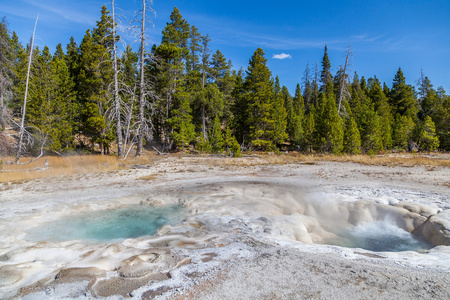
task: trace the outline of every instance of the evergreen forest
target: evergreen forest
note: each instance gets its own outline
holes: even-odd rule
[[[69,152],[114,154],[120,157],[140,155],[144,147],[153,147],[160,152],[181,151],[224,154],[238,156],[244,151],[301,151],[307,153],[359,154],[392,151],[421,151],[450,150],[450,98],[442,87],[435,88],[425,74],[418,74],[415,87],[408,84],[400,67],[390,83],[382,83],[375,76],[366,78],[355,73],[349,74],[346,64],[338,68],[336,75],[331,73],[331,65],[344,62],[330,62],[326,44],[320,65],[314,70],[307,64],[293,95],[268,68],[264,50],[259,48],[254,51],[245,70],[236,70],[220,50],[210,49],[210,37],[184,19],[175,6],[163,31],[159,45],[149,45],[145,35],[149,27],[146,14],[151,15],[151,8],[144,5],[133,23],[139,43],[138,47],[124,46],[116,27],[116,15],[104,6],[95,27],[86,31],[82,40],[78,42],[72,37],[66,46],[58,45],[54,54],[47,47],[39,48],[21,44],[16,33],[9,28],[5,17],[0,25],[0,150],[2,155],[37,155],[41,152],[60,155]]]

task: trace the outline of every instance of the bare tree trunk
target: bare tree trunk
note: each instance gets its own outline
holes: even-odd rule
[[[316,86],[314,86],[314,107],[317,107],[317,103],[319,95],[318,92],[318,82],[319,78],[318,63],[316,60],[315,67],[315,79],[314,79]]]
[[[132,115],[134,107],[134,98],[133,96],[131,103],[131,104],[127,109],[125,124],[124,124],[126,127],[124,137],[124,143],[123,141],[124,149],[124,153],[127,152],[129,152],[130,151],[126,149],[129,141],[131,140],[131,133],[130,128],[132,120]],[[135,143],[131,143],[130,150],[134,144]]]
[[[172,78],[171,70],[169,69],[169,77],[170,75],[169,82],[169,88],[167,92],[166,99],[166,122],[169,118],[169,114],[171,109],[172,97],[172,90],[176,89],[173,87],[171,82]],[[167,125],[165,125],[165,131],[164,138],[163,151],[161,152],[165,152],[166,148],[170,150],[172,147],[172,141],[169,135],[173,132],[173,128],[169,129]]]
[[[6,106],[4,103],[3,94],[1,91],[0,98],[0,121],[1,131],[6,130],[6,126],[7,110]]]
[[[138,141],[136,153],[136,156],[140,156],[143,147],[144,129],[144,122],[145,122],[144,118],[145,98],[145,83],[144,78],[145,74],[144,70],[145,48],[145,33],[146,11],[146,0],[142,0],[142,15],[140,43],[140,81],[139,85],[140,89],[139,100],[139,114],[138,121],[139,125],[138,130]]]
[[[205,108],[203,104],[202,109],[202,115],[201,113],[202,121],[202,129],[203,135],[205,142],[208,138],[208,136],[206,130],[206,125]]]
[[[2,72],[2,62],[1,60],[0,63],[0,123],[1,129],[2,131],[6,129],[6,107],[4,99],[4,86],[3,81],[5,81]]]
[[[202,42],[203,46],[202,51],[202,89],[204,89],[206,82],[206,77],[207,69],[209,58],[209,50],[210,52],[209,45],[210,39],[208,33],[206,36],[202,37]]]
[[[347,53],[346,58],[344,69],[342,74],[341,75],[341,82],[339,98],[338,109],[338,113],[340,113],[341,105],[342,102],[344,98],[344,96],[346,89],[346,72],[348,65],[350,54],[351,44],[350,42]]]
[[[116,1],[112,0],[112,24],[113,46],[113,58],[114,80],[114,104],[115,108],[116,126],[116,131],[118,147],[118,156],[121,157],[123,156],[123,147],[122,126],[121,121],[120,100],[119,96],[118,77],[117,57],[116,36],[115,10],[115,2]]]
[[[19,133],[19,137],[18,142],[16,156],[14,162],[16,165],[19,161],[20,157],[22,153],[22,148],[23,138],[25,131],[25,127],[24,127],[26,111],[27,98],[29,82],[30,73],[34,43],[34,38],[37,24],[39,15],[37,16],[33,32],[30,43],[29,59],[28,64],[26,83],[24,98],[24,101],[22,111],[22,115]]]

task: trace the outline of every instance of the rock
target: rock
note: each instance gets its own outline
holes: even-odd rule
[[[68,283],[87,280],[91,280],[98,277],[102,277],[105,276],[106,272],[105,271],[98,268],[93,267],[90,267],[86,268],[70,268],[61,270],[55,277],[55,280],[59,283]]]
[[[425,238],[435,246],[441,245],[450,246],[450,210],[446,210],[438,214],[429,217],[427,221],[420,226],[417,231]]]
[[[409,232],[413,232],[416,228],[420,227],[427,219],[426,217],[419,214],[410,212],[410,213],[405,214],[403,218],[403,223],[404,221],[402,228]]]
[[[156,206],[160,206],[174,204],[180,204],[177,198],[171,196],[163,193],[154,193],[146,199],[141,201],[139,205]]]
[[[154,274],[150,274],[144,277],[131,279],[129,278],[115,278],[104,280],[96,280],[90,287],[92,292],[96,295],[100,297],[108,297],[114,295],[120,295],[124,297],[130,297],[131,292],[151,282],[156,282],[166,280],[170,278],[170,275],[167,273],[158,273]]]
[[[131,165],[129,166],[133,169],[150,169],[150,166],[146,165]]]
[[[394,206],[403,208],[413,213],[416,213],[428,218],[429,217],[438,213],[439,209],[435,207],[428,205],[422,204],[415,202],[406,201],[402,201],[397,204]]]
[[[154,249],[150,252],[144,253],[139,255],[133,256],[123,261],[120,267],[117,271],[122,277],[131,278],[141,277],[151,273],[156,273],[167,272],[171,270],[178,263],[179,259],[174,256],[169,250],[163,249]]]
[[[160,199],[155,199],[154,197],[150,197],[145,200],[142,200],[140,203],[140,205],[155,206],[163,206],[164,204],[164,202]]]
[[[12,285],[18,282],[22,279],[22,277],[21,273],[11,266],[5,266],[1,268],[0,269],[0,287],[11,285]]]
[[[405,207],[394,205],[396,206],[384,205],[377,205],[377,219],[386,218],[391,219],[399,227],[409,232],[413,232],[417,228],[421,226],[428,218],[417,212],[424,212],[426,209],[421,209],[420,204],[416,206],[410,205],[410,210]]]
[[[164,287],[160,287],[154,290],[149,290],[144,293],[143,292],[142,299],[154,299],[155,297],[163,295],[163,294],[171,289],[170,287],[166,287],[162,286]]]

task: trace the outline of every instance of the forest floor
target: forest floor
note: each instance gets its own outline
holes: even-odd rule
[[[13,171],[14,165],[4,165],[0,180],[0,298],[47,299],[74,298],[87,299],[100,297],[150,299],[373,299],[450,299],[450,246],[440,246],[420,251],[380,252],[322,244],[321,240],[327,233],[319,218],[338,219],[337,212],[343,213],[340,204],[361,202],[394,206],[405,201],[423,205],[442,214],[450,210],[450,156],[446,154],[392,154],[380,156],[336,157],[297,155],[254,155],[241,158],[177,155],[164,156],[151,155],[135,160],[122,161],[105,157],[60,159],[48,157],[49,167],[45,169],[42,160],[19,171]],[[30,239],[28,233],[45,224],[73,215],[133,205],[160,205],[179,204],[186,208],[186,214],[181,221],[161,227],[155,235],[117,241],[87,242],[81,240],[59,241]]]

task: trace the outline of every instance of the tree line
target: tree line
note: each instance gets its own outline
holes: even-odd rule
[[[242,150],[272,151],[289,150],[354,154],[417,148],[428,152],[438,149],[450,150],[450,98],[442,87],[435,89],[428,78],[421,72],[416,88],[407,83],[400,67],[396,73],[391,87],[379,81],[375,76],[367,79],[348,72],[349,45],[346,62],[333,76],[326,44],[320,70],[318,66],[313,70],[307,65],[301,82],[297,84],[295,94],[291,95],[285,86],[281,86],[278,76],[273,77],[262,49],[258,48],[251,57],[246,70],[235,70],[219,49],[214,52],[210,49],[210,39],[182,17],[180,11],[175,7],[163,31],[160,45],[147,46],[146,33],[149,15],[152,11],[147,2],[143,0],[142,6],[133,23],[139,45],[137,52],[128,44],[120,54],[118,44],[123,39],[117,34],[113,0],[111,12],[103,5],[100,19],[94,28],[87,30],[80,44],[71,38],[65,49],[59,44],[52,55],[48,47],[31,49],[29,44],[24,48],[15,32],[10,33],[5,18],[0,25],[0,99],[1,151],[6,151],[7,141],[18,143],[18,138],[11,133],[8,140],[7,128],[21,129],[17,119],[25,114],[26,131],[30,136],[16,146],[24,148],[24,153],[32,153],[39,149],[60,154],[69,151],[93,151],[96,144],[102,153],[114,152],[122,158],[132,152],[139,156],[145,143],[157,143],[161,152],[189,149],[200,152],[223,153],[239,156]],[[28,98],[25,112],[24,97],[29,57],[31,57]]]

